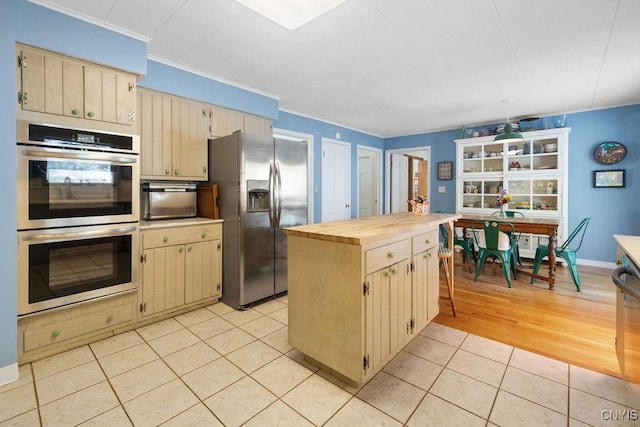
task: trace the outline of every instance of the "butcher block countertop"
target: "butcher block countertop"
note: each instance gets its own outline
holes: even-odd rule
[[[434,228],[440,224],[460,219],[460,214],[437,213],[421,216],[407,212],[338,221],[284,228],[283,232],[287,235],[356,245],[361,245],[407,233],[418,232],[427,228]]]

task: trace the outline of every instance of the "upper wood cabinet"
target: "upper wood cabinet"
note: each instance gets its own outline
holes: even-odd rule
[[[136,113],[136,75],[83,62],[60,55],[32,48],[18,46],[17,64],[19,68],[18,76],[18,102],[22,111],[29,112],[51,114],[92,121],[105,122],[130,126],[134,124]]]
[[[245,115],[241,112],[212,105],[211,110],[210,134],[212,138],[220,137],[232,134],[233,133],[238,130],[243,131],[245,130]]]
[[[141,88],[138,92],[139,115],[138,126],[141,143],[141,178],[146,179],[207,180],[208,176],[207,141],[209,137],[210,115],[210,107],[205,104]]]
[[[248,114],[244,114],[244,131],[248,133],[261,134],[273,135],[273,131],[272,120],[264,117]]]

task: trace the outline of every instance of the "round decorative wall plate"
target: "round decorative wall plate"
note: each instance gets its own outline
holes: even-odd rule
[[[622,144],[617,142],[610,141],[608,142],[604,142],[600,144],[594,149],[593,156],[594,160],[599,163],[605,165],[612,165],[618,163],[623,160],[627,153],[626,147]]]

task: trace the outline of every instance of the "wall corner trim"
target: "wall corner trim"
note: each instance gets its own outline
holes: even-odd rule
[[[19,368],[17,363],[2,367],[0,367],[0,386],[1,386],[17,381],[20,377],[19,372]]]

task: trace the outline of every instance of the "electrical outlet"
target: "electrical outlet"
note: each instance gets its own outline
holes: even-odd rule
[[[446,191],[446,187],[444,186],[439,186],[438,189],[438,193],[445,193]]]

